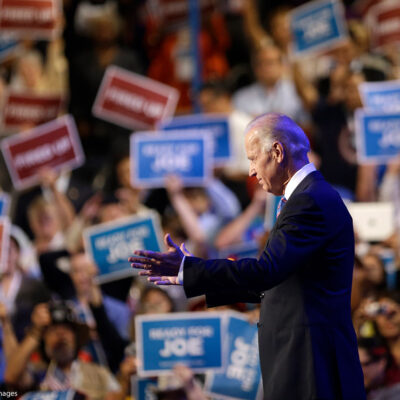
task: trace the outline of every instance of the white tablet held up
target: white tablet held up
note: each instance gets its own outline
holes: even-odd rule
[[[395,229],[394,218],[394,205],[390,202],[370,202],[368,203],[348,203],[347,206],[353,219],[355,231],[361,240],[373,242],[374,241],[381,241],[385,240],[393,234]]]

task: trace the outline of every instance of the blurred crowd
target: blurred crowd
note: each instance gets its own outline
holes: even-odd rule
[[[131,378],[137,371],[134,318],[141,314],[205,310],[204,299],[186,300],[181,287],[159,289],[134,276],[99,285],[96,279],[98,268],[84,251],[82,232],[87,227],[129,216],[159,215],[164,233],[169,232],[176,243],[183,243],[195,256],[214,257],[232,246],[245,243],[257,243],[261,252],[271,227],[267,220],[273,202],[248,175],[248,163],[244,149],[244,130],[249,121],[258,114],[271,111],[287,114],[303,127],[312,145],[310,159],[347,202],[392,202],[395,212],[394,233],[381,242],[365,242],[356,234],[356,256],[351,304],[368,399],[400,399],[400,157],[385,165],[359,164],[356,157],[354,130],[354,111],[362,106],[358,86],[363,82],[400,79],[400,47],[390,46],[375,51],[371,48],[368,30],[356,2],[345,2],[349,38],[328,52],[293,60],[290,53],[291,37],[289,22],[289,10],[305,1],[267,2],[253,0],[233,1],[200,2],[201,22],[198,40],[201,59],[201,87],[195,92],[191,85],[195,72],[189,23],[166,24],[144,0],[64,0],[59,23],[62,35],[51,41],[22,41],[18,53],[0,63],[0,99],[8,89],[25,93],[60,94],[67,99],[61,112],[73,114],[87,159],[83,166],[70,172],[57,173],[48,167],[40,171],[40,186],[20,192],[13,187],[3,160],[0,175],[1,190],[11,194],[10,217],[12,224],[7,263],[0,277],[0,316],[1,334],[0,379],[2,389],[24,393],[29,391],[74,389],[92,399],[124,399],[131,396]],[[215,169],[212,181],[205,187],[185,187],[178,176],[168,176],[163,188],[148,190],[132,186],[130,178],[129,140],[131,131],[97,118],[92,114],[92,106],[105,71],[112,64],[178,88],[180,95],[176,115],[191,114],[198,108],[204,113],[226,114],[229,119],[233,156],[230,162]],[[159,380],[155,398],[207,399],[202,390],[202,378],[183,365],[177,365],[168,384]],[[257,306],[237,304],[231,307],[247,315],[252,322],[257,321]],[[23,126],[16,132],[1,131],[2,136],[21,134],[33,126]]]

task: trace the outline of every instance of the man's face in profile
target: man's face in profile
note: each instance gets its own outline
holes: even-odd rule
[[[249,176],[255,176],[264,190],[274,194],[275,195],[279,195],[283,194],[283,186],[281,180],[280,181],[278,171],[279,163],[277,163],[273,153],[273,150],[267,151],[263,147],[258,138],[254,138],[254,130],[250,130],[246,135],[245,144],[247,156],[250,162],[249,172]]]

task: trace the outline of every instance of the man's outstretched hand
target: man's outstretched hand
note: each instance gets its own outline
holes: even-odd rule
[[[173,242],[169,234],[166,234],[164,238],[164,242],[168,249],[168,251],[164,253],[144,250],[138,250],[134,252],[134,256],[130,257],[129,260],[133,268],[140,269],[139,275],[144,276],[148,276],[148,281],[155,283],[157,285],[179,285],[178,276],[181,263],[184,255],[191,255],[186,249],[184,243],[180,247]]]

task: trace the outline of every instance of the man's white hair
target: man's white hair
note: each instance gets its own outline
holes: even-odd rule
[[[310,144],[308,139],[303,130],[290,118],[284,114],[276,113],[265,113],[252,120],[247,127],[246,132],[252,132],[251,142],[258,141],[260,146],[262,146],[262,152],[269,152],[274,142],[280,142],[292,158],[297,159],[303,159],[307,158],[307,154],[310,150]]]

